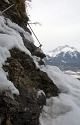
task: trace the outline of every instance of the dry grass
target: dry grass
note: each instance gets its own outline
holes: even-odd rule
[[[26,8],[25,1],[27,0],[16,0],[18,8],[18,12],[19,12],[22,18],[28,21],[29,19],[26,12]]]
[[[25,4],[25,0],[16,0],[17,4],[18,4],[19,10],[20,10],[25,13],[26,11]]]

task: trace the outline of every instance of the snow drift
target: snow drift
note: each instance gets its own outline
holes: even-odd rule
[[[80,115],[80,81],[78,81],[78,80],[63,73],[59,68],[52,66],[43,66],[42,65],[41,70],[47,73],[48,75],[53,81],[60,90],[61,93],[60,93],[58,97],[52,97],[49,99],[47,99],[47,105],[43,107],[42,114],[40,116],[40,125],[80,125],[80,117],[79,119]]]

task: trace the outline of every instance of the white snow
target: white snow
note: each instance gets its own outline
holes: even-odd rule
[[[40,67],[38,63],[40,61],[40,57],[34,56],[32,56],[34,62],[37,68],[41,68]]]
[[[9,1],[7,0],[5,0],[3,1],[9,4]]]
[[[42,95],[46,96],[43,90],[38,90],[37,94],[37,98],[40,98],[38,97]]]
[[[25,47],[21,36],[20,33],[21,33],[25,36],[28,41],[33,42],[32,36],[27,32],[25,31],[20,27],[16,24],[11,21],[10,19],[6,18],[5,18],[2,16],[0,16],[0,92],[8,92],[8,96],[10,96],[13,100],[13,97],[14,99],[13,94],[19,95],[19,91],[18,90],[11,81],[10,82],[7,78],[8,73],[4,71],[2,67],[3,65],[4,64],[5,64],[6,59],[11,56],[9,50],[15,47],[19,49],[19,50],[24,52],[30,56],[31,56],[31,54],[29,50]],[[7,0],[6,2],[8,2]],[[8,63],[7,65],[9,65]]]
[[[60,46],[57,48],[53,50],[48,52],[47,55],[49,55],[51,57],[56,57],[58,54],[63,53],[63,58],[67,52],[69,53],[72,58],[73,56],[77,58],[77,54],[76,53],[77,49],[74,48],[67,45],[63,46]]]
[[[64,73],[74,77],[75,78],[80,78],[80,71],[75,72],[77,71],[66,70],[68,71],[64,71]]]
[[[63,60],[60,60],[64,63],[67,63]]]
[[[7,79],[6,74],[2,68],[0,66],[0,92],[1,92],[5,91],[10,90],[11,94],[14,94],[19,95],[19,91],[18,90],[14,85],[12,82]],[[1,58],[0,57],[0,59],[1,59]]]
[[[9,19],[7,19],[7,25],[12,28],[19,32],[20,34],[21,32],[24,36],[26,40],[27,39],[29,42],[33,42],[34,43],[33,37],[31,36],[29,32],[27,32],[22,28],[13,22]]]
[[[39,119],[40,125],[80,125],[80,81],[76,80],[78,79],[73,78],[68,75],[63,73],[60,69],[54,66],[50,66],[46,65],[48,66],[41,66],[40,69],[48,74],[48,76],[52,79],[55,84],[60,90],[61,92],[58,97],[52,97],[49,99],[47,99],[47,103],[46,106],[44,106],[41,114]]]

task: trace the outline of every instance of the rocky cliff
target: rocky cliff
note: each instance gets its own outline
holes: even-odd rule
[[[15,47],[10,50],[11,57],[7,59],[4,65],[3,66],[4,71],[9,73],[8,74],[7,79],[14,83],[14,84],[19,91],[20,95],[18,96],[14,95],[14,100],[12,99],[4,93],[5,92],[0,93],[0,125],[38,125],[39,123],[39,116],[42,108],[46,103],[46,98],[47,97],[48,98],[52,96],[57,96],[59,91],[58,90],[56,86],[53,82],[48,76],[47,74],[43,72],[37,67],[36,66],[32,57],[19,50],[19,49]],[[3,14],[4,17],[8,18],[12,21],[16,23],[30,33],[30,31],[27,27],[28,18],[25,12],[25,7],[24,0],[8,0],[8,2],[7,2],[4,0],[0,0],[0,11],[5,11],[3,10],[7,8],[12,5],[10,4],[15,4],[15,5],[4,13]],[[45,53],[44,55],[41,51],[37,51],[37,47],[32,43],[25,39],[25,37],[21,34],[20,34],[24,43],[25,47],[31,52],[32,56],[35,56],[40,57],[39,65],[45,65],[42,59],[45,57]],[[43,90],[45,94],[47,96],[45,98],[44,94],[40,95],[40,97],[37,97],[37,94],[39,90]],[[19,2],[23,1],[22,2],[22,3]],[[0,34],[2,33],[1,31]],[[21,6],[22,5],[24,6]]]

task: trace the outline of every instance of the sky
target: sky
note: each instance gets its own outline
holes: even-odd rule
[[[80,0],[32,0],[32,2],[30,2],[30,6],[28,8],[28,14],[31,22],[38,22],[42,25],[31,25],[31,26],[39,40],[43,46],[42,47],[43,50],[45,51],[49,51],[54,49],[58,47],[59,46],[69,45],[69,46],[77,48],[80,52]],[[34,37],[35,44],[38,46],[39,46],[38,42],[37,42]]]

